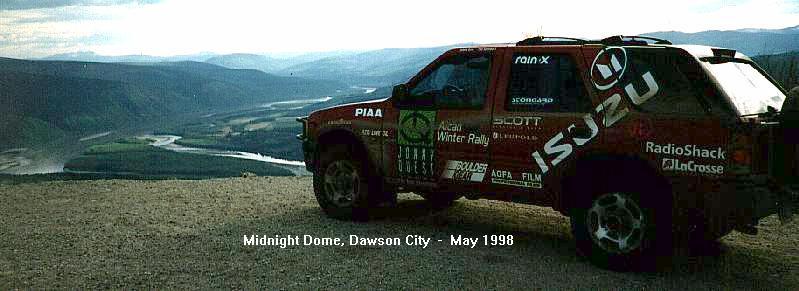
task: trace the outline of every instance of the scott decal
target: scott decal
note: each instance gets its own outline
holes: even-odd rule
[[[496,118],[492,121],[494,125],[508,125],[523,126],[527,126],[532,125],[537,127],[542,119],[542,117],[522,116],[510,116],[508,117]]]
[[[355,111],[354,116],[357,117],[383,117],[382,112],[382,110],[378,108],[377,109],[371,108],[356,108]]]

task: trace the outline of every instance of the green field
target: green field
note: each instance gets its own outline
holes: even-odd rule
[[[126,175],[166,176],[179,177],[237,177],[246,172],[266,176],[289,176],[293,174],[288,170],[263,162],[234,158],[174,152],[148,145],[146,141],[135,139],[123,139],[111,143],[91,146],[83,155],[69,161],[65,166],[65,171],[79,172],[104,173]]]

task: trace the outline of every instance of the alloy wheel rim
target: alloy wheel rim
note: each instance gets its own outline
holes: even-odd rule
[[[325,194],[328,200],[339,207],[349,207],[353,205],[354,198],[359,189],[360,179],[357,169],[350,161],[342,160],[331,163],[326,169],[324,177],[324,184]]]
[[[646,223],[646,219],[637,202],[628,195],[623,193],[608,193],[595,199],[586,217],[586,224],[592,240],[602,249],[611,253],[628,253],[640,247],[643,240]]]

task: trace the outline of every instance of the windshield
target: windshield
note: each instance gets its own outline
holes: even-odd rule
[[[718,63],[704,61],[705,65],[716,79],[721,90],[725,92],[741,115],[747,115],[763,113],[767,112],[769,106],[779,110],[786,97],[780,89],[776,86],[756,68],[750,63],[739,61],[733,61]]]

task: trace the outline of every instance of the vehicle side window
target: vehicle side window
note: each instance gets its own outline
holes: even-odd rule
[[[689,66],[690,57],[680,55],[674,51],[658,50],[631,49],[627,51],[633,62],[629,69],[637,77],[649,72],[659,84],[659,89],[657,95],[640,105],[639,107],[643,112],[677,115],[700,116],[708,115],[705,107],[700,100],[701,90],[692,79],[688,79],[688,74],[697,69]],[[646,85],[641,84],[642,80],[635,80],[631,83],[639,92],[646,91]],[[694,78],[696,78],[696,72],[693,72]]]
[[[507,92],[506,109],[511,111],[562,112],[587,112],[591,110],[592,105],[576,66],[571,57],[567,55],[517,53],[513,55]]]
[[[485,103],[487,90],[490,74],[490,55],[483,54],[479,55],[455,55],[446,59],[413,87],[408,90],[414,100],[432,100],[437,108],[468,109],[481,109]]]

